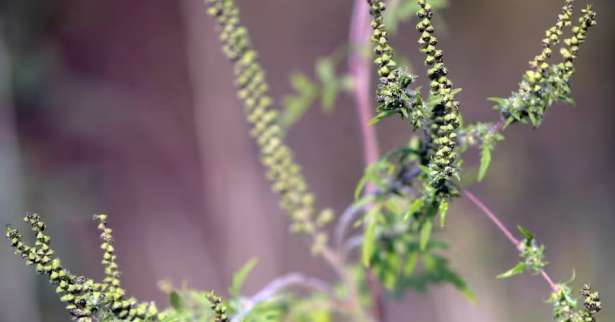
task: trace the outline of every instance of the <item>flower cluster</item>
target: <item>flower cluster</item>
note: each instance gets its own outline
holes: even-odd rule
[[[539,245],[533,234],[524,227],[519,226],[518,229],[524,238],[518,245],[519,254],[522,260],[516,265],[505,273],[499,275],[498,278],[503,279],[509,278],[521,274],[525,271],[531,271],[535,274],[541,273],[548,263],[545,258],[545,249],[544,245]]]
[[[56,285],[56,291],[61,301],[66,303],[66,308],[70,313],[73,320],[80,322],[91,322],[97,320],[106,320],[106,317],[115,320],[140,322],[145,321],[159,321],[161,316],[153,303],[139,303],[133,298],[126,298],[124,289],[120,288],[115,254],[111,242],[111,229],[106,226],[106,215],[98,215],[94,218],[99,221],[99,228],[102,232],[101,237],[103,241],[101,248],[104,250],[103,261],[106,276],[102,284],[91,279],[73,274],[62,266],[61,260],[54,256],[55,252],[50,246],[50,238],[45,232],[46,225],[42,222],[40,216],[36,214],[30,214],[25,217],[25,221],[31,226],[35,235],[36,241],[34,246],[29,246],[24,243],[23,236],[15,229],[10,226],[6,228],[6,236],[15,250],[15,253],[25,259],[27,265],[33,265],[37,272],[47,277],[51,284]]]
[[[229,322],[230,320],[227,313],[227,309],[222,299],[218,295],[213,292],[207,293],[207,298],[211,304],[211,310],[214,314],[214,320],[212,321],[219,322]]]
[[[312,235],[317,233],[318,226],[315,222],[314,197],[309,190],[301,171],[300,167],[294,160],[291,149],[284,143],[283,132],[279,124],[279,116],[273,105],[273,100],[268,94],[268,88],[263,69],[257,61],[257,53],[252,47],[247,30],[240,22],[238,9],[233,0],[207,0],[209,14],[215,18],[218,24],[219,37],[225,54],[233,63],[235,79],[238,95],[244,106],[247,119],[252,126],[251,132],[260,148],[261,160],[268,170],[267,176],[271,180],[273,190],[281,195],[281,207],[288,211],[293,221],[293,231]],[[322,235],[317,236],[322,240]]]
[[[542,123],[545,111],[556,102],[561,101],[572,103],[572,99],[570,95],[570,80],[574,72],[574,63],[581,45],[586,39],[588,30],[596,24],[596,14],[590,5],[583,9],[577,25],[572,26],[573,6],[573,0],[564,0],[562,11],[558,16],[556,24],[547,31],[543,43],[544,47],[541,53],[530,62],[531,69],[525,73],[517,91],[507,98],[494,98],[493,100],[496,104],[495,108],[500,112],[508,124],[519,122],[532,124],[535,128]],[[552,56],[553,47],[560,43],[566,27],[571,28],[572,36],[564,40],[564,44],[560,51],[563,60],[556,64],[550,64],[546,61]]]
[[[554,317],[557,322],[596,322],[596,318],[595,316],[602,308],[599,293],[592,290],[591,286],[586,284],[580,292],[583,297],[583,308],[578,310],[577,309],[577,301],[572,295],[571,289],[566,285],[562,284],[557,286],[557,290],[552,293],[549,299],[549,302],[553,303],[553,313]]]
[[[433,11],[430,5],[424,0],[418,0],[420,8],[417,14],[419,21],[417,26],[420,36],[418,43],[421,50],[426,56],[425,63],[428,67],[428,76],[430,80],[430,100],[429,104],[430,110],[429,136],[430,154],[430,184],[435,190],[435,194],[439,197],[449,198],[457,193],[452,179],[459,176],[458,164],[457,139],[457,130],[461,127],[463,122],[459,110],[460,104],[455,99],[455,95],[460,91],[453,88],[453,84],[448,77],[448,71],[444,62],[442,50],[438,48],[438,40],[434,35],[434,28],[432,23]]]
[[[400,68],[394,58],[394,51],[389,43],[388,36],[385,26],[383,14],[386,8],[385,3],[380,0],[367,0],[370,8],[370,12],[372,19],[371,24],[373,31],[371,37],[373,45],[373,51],[375,56],[374,61],[378,69],[378,74],[380,78],[376,97],[378,104],[376,120],[380,120],[390,115],[398,113],[403,119],[409,119],[413,128],[417,129],[421,126],[424,116],[424,111],[422,99],[418,92],[410,88],[416,77]]]

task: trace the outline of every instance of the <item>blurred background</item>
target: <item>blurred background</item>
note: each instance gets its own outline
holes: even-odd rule
[[[221,53],[212,24],[201,1],[4,0],[0,2],[0,223],[25,227],[20,219],[27,210],[41,213],[47,222],[58,254],[73,271],[100,278],[98,238],[91,214],[102,212],[110,213],[126,288],[141,300],[156,300],[163,307],[168,302],[156,285],[162,280],[225,293],[233,272],[253,256],[261,260],[245,286],[250,295],[278,275],[297,271],[331,280],[334,273],[318,258],[309,257],[305,242],[288,234],[288,221],[266,183],[233,89],[230,66]],[[556,106],[538,131],[519,126],[507,131],[507,140],[497,147],[488,179],[472,188],[512,227],[519,223],[534,231],[547,246],[548,270],[556,280],[568,280],[574,267],[578,276],[577,286],[586,281],[598,286],[607,310],[598,318],[606,322],[615,320],[615,197],[615,126],[615,65],[615,1],[593,0],[600,19],[581,52],[573,88],[578,107]],[[444,238],[451,242],[450,258],[477,294],[478,304],[473,305],[449,286],[436,287],[425,293],[387,301],[387,321],[550,321],[551,307],[543,303],[549,293],[546,284],[537,277],[525,276],[502,282],[494,278],[515,263],[517,254],[505,238],[468,202],[459,199],[452,207]],[[528,60],[536,54],[545,29],[552,24],[562,2],[558,0],[533,1],[452,0],[442,16],[445,28],[441,37],[453,80],[465,90],[460,95],[467,122],[497,118],[484,97],[505,96],[515,89]],[[326,1],[259,0],[239,2],[244,22],[249,28],[277,98],[291,91],[287,75],[294,70],[312,73],[314,60],[347,42],[352,0]],[[345,95],[328,116],[313,108],[289,133],[289,140],[321,205],[341,211],[350,203],[356,182],[362,176],[362,150],[353,100]],[[5,241],[0,247],[0,322],[52,322],[69,320],[50,286],[14,256]],[[404,123],[393,119],[378,126],[379,141],[384,151],[405,143],[410,136]],[[415,67],[422,68],[412,24],[402,25],[394,42]],[[476,162],[475,151],[467,162]]]

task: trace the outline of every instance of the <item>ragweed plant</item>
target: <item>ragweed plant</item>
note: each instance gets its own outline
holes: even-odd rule
[[[33,266],[39,274],[44,275],[55,288],[61,302],[66,303],[66,307],[74,321],[80,322],[121,320],[126,321],[159,321],[161,317],[154,303],[140,303],[134,298],[127,298],[124,289],[120,287],[119,276],[115,253],[112,243],[112,230],[106,226],[107,215],[96,215],[95,218],[99,223],[98,227],[101,231],[102,247],[104,253],[102,262],[105,269],[105,277],[102,283],[86,277],[73,274],[63,266],[60,259],[55,256],[55,252],[50,245],[51,238],[45,233],[46,226],[38,214],[30,214],[25,217],[25,222],[31,226],[36,238],[34,246],[27,245],[24,241],[23,235],[10,226],[6,228],[6,236],[16,253],[25,260],[27,265]]]
[[[298,273],[292,273],[275,279],[251,297],[243,293],[242,285],[256,264],[251,260],[234,275],[226,299],[214,293],[175,287],[161,282],[161,288],[169,297],[170,307],[161,312],[151,303],[141,303],[127,296],[122,286],[112,234],[105,215],[95,215],[102,242],[104,277],[102,282],[74,274],[64,268],[51,246],[44,224],[38,215],[25,216],[37,239],[34,246],[27,245],[17,229],[7,227],[6,236],[17,254],[57,287],[56,292],[75,321],[248,322],[281,321],[382,321],[380,288],[399,297],[410,291],[424,291],[434,284],[449,283],[472,301],[477,297],[442,252],[449,245],[437,236],[437,220],[443,227],[450,203],[463,195],[491,219],[519,252],[520,262],[497,278],[509,278],[527,272],[542,276],[551,289],[549,302],[553,304],[553,316],[556,322],[594,322],[602,306],[598,293],[586,284],[581,291],[583,306],[579,309],[569,282],[556,284],[547,273],[545,247],[526,229],[519,226],[520,240],[499,221],[496,215],[461,183],[462,156],[473,147],[481,147],[478,181],[486,176],[496,144],[504,139],[503,130],[516,123],[528,123],[536,127],[542,123],[547,110],[557,101],[572,102],[570,82],[581,45],[586,41],[590,28],[596,25],[596,15],[591,6],[585,7],[574,25],[574,0],[564,0],[555,24],[546,31],[542,50],[530,62],[530,69],[524,73],[518,89],[507,98],[492,98],[500,121],[465,125],[457,95],[462,90],[453,85],[433,23],[435,7],[442,8],[447,1],[393,0],[388,4],[403,11],[387,12],[385,2],[380,0],[357,0],[353,21],[353,39],[362,38],[371,48],[356,48],[352,42],[348,48],[318,60],[314,69],[318,79],[314,81],[299,72],[290,76],[294,92],[283,100],[285,106],[280,112],[269,92],[269,86],[246,27],[242,25],[235,0],[205,0],[208,14],[215,20],[223,52],[232,65],[235,87],[273,191],[279,195],[281,208],[291,217],[291,231],[309,238],[313,254],[321,257],[338,274],[335,282],[327,282]],[[371,63],[378,79],[373,98],[375,115],[368,124],[370,111],[359,108],[362,118],[361,129],[366,143],[374,135],[370,127],[391,115],[400,115],[414,134],[407,144],[380,156],[374,147],[366,153],[367,166],[364,175],[357,185],[354,201],[338,216],[331,239],[326,229],[337,217],[331,209],[316,209],[315,199],[285,138],[287,132],[315,102],[319,101],[325,111],[334,108],[339,91],[352,92],[364,106],[368,89]],[[409,20],[408,9],[416,13],[419,51],[423,54],[428,88],[425,94],[416,85],[417,78],[390,44],[391,30],[400,31],[401,22]],[[350,73],[338,72],[347,53],[352,64]],[[561,61],[551,62],[558,45]],[[362,55],[372,55],[362,61]]]

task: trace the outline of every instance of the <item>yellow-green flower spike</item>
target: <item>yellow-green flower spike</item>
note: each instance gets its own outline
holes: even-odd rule
[[[230,320],[228,315],[226,306],[221,298],[215,293],[212,291],[207,294],[207,298],[210,303],[212,312],[214,313],[214,317],[213,322],[229,322]]]
[[[218,26],[219,36],[225,55],[233,62],[233,66],[238,96],[243,104],[247,120],[252,126],[251,134],[255,139],[260,149],[261,161],[268,170],[267,177],[271,182],[273,190],[281,196],[281,207],[288,212],[293,222],[293,231],[308,234],[314,234],[316,229],[315,223],[314,196],[309,190],[299,165],[295,162],[291,149],[284,143],[283,132],[278,121],[278,113],[273,106],[273,99],[268,95],[269,88],[265,80],[265,74],[257,59],[257,54],[251,44],[246,28],[240,24],[238,9],[233,0],[206,0],[208,7],[208,13],[216,19]]]
[[[573,0],[564,0],[562,11],[558,16],[556,24],[546,31],[546,36],[543,40],[544,48],[540,54],[529,63],[533,67],[525,73],[517,91],[507,98],[495,98],[496,107],[508,124],[516,122],[530,123],[535,127],[541,126],[546,110],[557,101],[572,102],[570,84],[570,80],[574,73],[574,64],[581,44],[585,42],[589,29],[596,24],[596,14],[590,5],[581,11],[582,15],[579,20],[577,25],[572,26],[573,6]],[[559,44],[565,28],[571,28],[572,36],[564,40],[564,44],[560,51],[563,61],[556,64],[548,64],[547,59],[552,56],[553,47]]]
[[[583,298],[583,308],[577,308],[578,300],[574,297],[570,288],[565,284],[558,284],[555,291],[550,295],[549,302],[553,304],[553,313],[554,319],[558,322],[596,322],[596,315],[602,310],[602,304],[600,298],[599,293],[594,291],[587,283],[580,292]]]
[[[572,29],[573,36],[564,40],[565,47],[561,48],[560,53],[563,58],[563,68],[565,73],[565,77],[570,78],[574,72],[574,62],[580,49],[580,47],[586,40],[589,29],[597,24],[596,13],[589,4],[586,8],[582,9],[582,15],[579,19],[577,24]]]
[[[373,45],[373,50],[375,55],[374,60],[377,66],[377,71],[379,76],[393,82],[397,81],[398,76],[395,72],[397,68],[397,64],[394,59],[394,52],[389,43],[388,34],[385,27],[383,14],[385,10],[386,6],[384,2],[379,0],[367,0],[372,18],[371,22],[371,26],[373,30],[371,37]]]
[[[105,291],[112,290],[120,287],[120,280],[119,278],[120,274],[116,260],[117,260],[113,244],[112,229],[108,227],[107,222],[108,215],[104,214],[99,214],[94,216],[94,218],[98,223],[97,227],[100,232],[100,237],[102,241],[101,248],[104,252],[102,261],[105,271],[105,277],[103,281]]]
[[[392,114],[398,114],[404,119],[409,119],[413,128],[417,129],[421,127],[424,116],[424,108],[420,94],[410,88],[416,77],[408,73],[399,67],[394,57],[394,51],[389,42],[383,16],[386,6],[384,2],[380,0],[367,0],[370,9],[372,33],[371,38],[374,55],[374,61],[380,79],[377,94],[377,100],[378,106],[376,120],[380,120]]]
[[[598,313],[602,310],[602,305],[599,293],[593,290],[589,284],[585,284],[581,292],[584,300],[585,321],[595,321],[594,315]]]
[[[458,194],[453,180],[459,176],[457,161],[458,157],[457,146],[457,131],[462,125],[462,118],[459,110],[460,106],[459,102],[455,100],[455,96],[458,91],[453,88],[453,83],[448,77],[448,70],[445,65],[442,51],[438,46],[438,40],[434,35],[435,30],[432,23],[433,11],[430,5],[424,0],[418,0],[420,8],[417,14],[419,21],[417,25],[417,30],[420,35],[418,43],[421,51],[426,55],[425,64],[428,69],[427,73],[430,80],[430,109],[429,138],[427,142],[430,146],[430,184],[433,188],[435,195],[438,199],[443,198],[447,199]]]
[[[573,15],[573,8],[574,0],[564,0],[564,4],[562,8],[562,12],[558,15],[556,24],[549,28],[545,33],[545,37],[542,41],[544,47],[539,55],[538,55],[530,62],[530,66],[534,68],[539,74],[544,74],[547,70],[549,66],[547,63],[548,58],[552,56],[553,47],[559,43],[563,34],[565,28],[570,27]]]
[[[103,284],[85,277],[74,275],[62,266],[60,259],[56,258],[54,250],[50,247],[50,238],[45,232],[46,225],[42,221],[38,214],[29,214],[24,219],[31,227],[35,235],[36,240],[34,246],[28,246],[23,241],[23,236],[15,229],[9,226],[5,229],[6,236],[17,255],[25,259],[28,265],[33,265],[38,273],[47,277],[50,282],[56,286],[56,292],[60,300],[66,304],[66,308],[74,321],[85,322],[98,321],[98,315],[102,313],[109,314],[116,320],[127,321],[159,321],[158,309],[152,304],[138,304],[134,298],[126,299],[124,290],[119,287],[118,271],[114,253],[111,243],[111,229],[106,226],[106,215],[98,215],[94,218],[99,221],[99,228],[102,232],[103,246],[105,253],[103,260],[106,276]]]

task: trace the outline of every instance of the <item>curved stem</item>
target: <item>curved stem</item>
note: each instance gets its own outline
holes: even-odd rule
[[[502,223],[494,212],[490,209],[474,194],[468,190],[464,190],[463,195],[480,210],[489,218],[508,239],[516,248],[519,248],[520,242],[506,226]],[[540,273],[543,278],[554,292],[557,291],[557,287],[549,275],[543,270]]]
[[[234,322],[240,322],[259,304],[270,299],[277,294],[293,286],[299,286],[327,294],[331,294],[333,292],[326,283],[318,279],[304,276],[304,275],[297,273],[291,273],[275,279],[260,291],[253,296],[247,299],[242,299],[242,307],[237,314],[234,315],[231,321]]]

